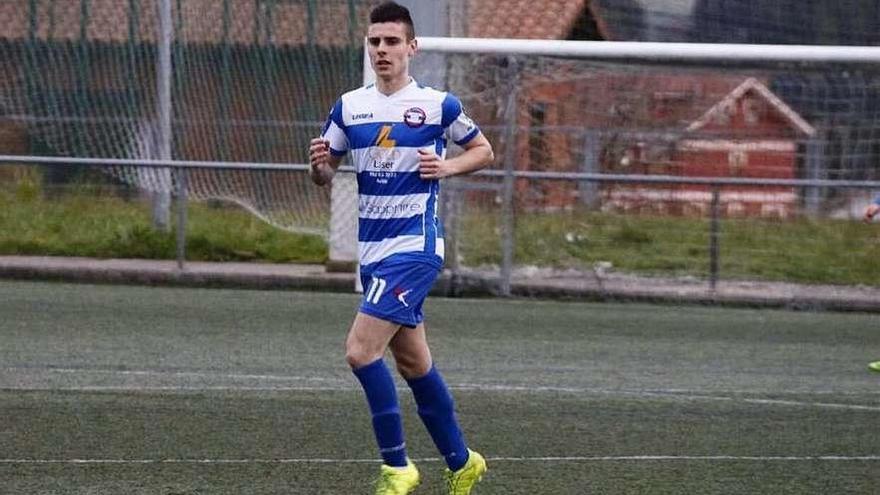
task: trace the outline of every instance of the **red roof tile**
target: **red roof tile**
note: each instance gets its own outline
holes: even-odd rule
[[[183,3],[172,2],[172,15],[178,31],[177,38],[195,43],[218,43],[226,36],[231,43],[243,44],[264,43],[267,35],[271,36],[273,42],[282,45],[295,45],[307,43],[308,13],[304,4],[277,2],[272,9],[264,8],[260,11],[255,0],[231,0],[228,4],[215,0],[189,0]],[[90,0],[85,34],[91,40],[114,43],[129,41],[129,16],[137,20],[138,31],[136,36],[140,41],[155,42],[157,29],[157,0],[142,0],[139,11],[132,13],[128,2],[117,0]],[[359,44],[364,33],[370,1],[358,5],[355,14],[355,24],[351,26],[347,2],[318,2],[316,6],[314,31],[317,45],[343,46],[352,43]],[[35,4],[36,37],[40,39],[67,40],[78,40],[80,36],[82,8],[80,2],[69,1],[56,3],[42,2]],[[3,0],[0,4],[0,39],[26,39],[29,35],[31,5],[28,0]],[[223,33],[224,5],[229,5],[229,30]],[[256,12],[261,12],[260,21],[256,17]],[[262,21],[269,25],[257,25]]]
[[[588,0],[470,0],[468,7],[468,16],[470,20],[467,33],[469,37],[490,38],[539,39],[566,39],[578,18],[588,4]]]
[[[566,39],[585,8],[589,9],[590,15],[602,17],[596,0],[468,0],[466,36],[486,38],[549,39]],[[308,15],[304,4],[279,2],[265,17],[271,21],[271,26],[257,26],[254,14],[258,11],[256,0],[229,0],[230,13],[228,38],[232,43],[250,44],[269,31],[274,42],[282,45],[306,43]],[[367,0],[357,4],[355,26],[349,27],[348,2],[318,2],[315,19],[316,42],[320,45],[348,45],[350,27],[358,44],[365,29],[368,10],[377,1]],[[223,3],[216,0],[187,0],[179,13],[177,1],[172,3],[175,22],[182,22],[183,28],[177,36],[194,43],[216,43],[223,39]],[[89,39],[110,42],[127,42],[129,37],[129,3],[116,0],[90,0],[86,34]],[[41,39],[76,40],[80,35],[81,5],[71,2],[40,2],[36,4],[37,37]],[[0,38],[21,39],[28,37],[30,0],[3,0],[0,5]],[[148,42],[155,41],[157,19],[156,0],[142,0],[139,11],[135,15],[138,22],[138,38]],[[596,19],[600,30],[605,32],[603,19]]]

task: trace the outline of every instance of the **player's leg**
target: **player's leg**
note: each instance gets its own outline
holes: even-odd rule
[[[454,400],[442,376],[432,362],[424,324],[420,324],[415,328],[402,328],[391,341],[390,347],[397,363],[398,369],[411,388],[418,407],[418,413],[439,451],[446,461],[448,468],[446,474],[448,490],[452,494],[468,494],[486,470],[486,463],[482,456],[468,448],[455,413]]]
[[[454,401],[441,374],[432,363],[426,340],[424,324],[420,324],[415,328],[403,328],[392,340],[390,346],[399,370],[411,389],[418,408],[418,413],[440,453],[444,458],[450,469],[455,470],[464,465],[468,456],[467,447],[454,410]]]
[[[404,262],[387,259],[368,270],[360,271],[365,294],[346,343],[346,353],[347,359],[364,388],[372,412],[374,429],[385,464],[394,467],[407,467],[407,462],[401,416],[394,381],[382,358],[391,341],[404,325],[414,328],[417,324],[417,311],[428,290],[421,281],[428,274],[432,284],[438,269],[422,263]]]
[[[395,359],[396,366],[401,376],[408,380],[424,376],[429,372],[433,364],[431,353],[427,343],[425,327],[422,322],[414,328],[402,327],[391,340],[389,346]]]
[[[346,359],[363,388],[372,417],[372,422],[375,435],[384,464],[393,467],[404,467],[408,466],[401,416],[395,382],[383,358],[384,352],[392,338],[399,329],[399,325],[362,313],[358,313],[346,339]]]
[[[370,286],[364,279],[366,290],[361,312],[397,323],[403,327],[394,334],[389,343],[389,347],[394,355],[398,369],[411,387],[418,406],[418,412],[438,449],[447,461],[447,485],[452,495],[467,495],[486,470],[485,460],[478,453],[468,450],[455,415],[453,400],[442,377],[433,365],[423,323],[422,305],[439,272],[439,268],[430,264],[389,260],[370,274]]]
[[[358,313],[346,340],[346,359],[362,386],[371,412],[374,432],[383,462],[374,494],[379,495],[393,495],[409,493],[417,487],[420,481],[420,476],[416,467],[407,457],[400,409],[394,380],[383,359],[384,352],[393,336],[399,330],[399,325],[362,313]]]
[[[390,348],[395,358],[398,370],[410,386],[418,407],[418,413],[436,446],[447,463],[446,477],[448,494],[468,494],[487,469],[485,460],[479,453],[469,450],[455,414],[454,400],[442,376],[433,363],[426,336],[425,325],[421,323],[414,328],[403,328],[391,339]]]

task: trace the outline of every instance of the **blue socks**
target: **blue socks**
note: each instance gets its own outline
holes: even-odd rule
[[[433,366],[426,376],[407,381],[414,395],[415,400],[418,406],[418,412],[437,448],[443,456],[450,470],[455,471],[464,466],[468,459],[468,451],[454,412],[454,402],[440,373]]]
[[[403,467],[407,465],[406,445],[404,439],[402,420],[395,384],[391,374],[382,358],[353,371],[364,390],[372,416],[373,429],[384,463],[389,466]],[[440,453],[445,459],[449,469],[455,471],[464,466],[468,459],[468,451],[454,412],[454,402],[442,377],[434,366],[425,376],[407,381],[412,391],[418,407],[418,413]]]
[[[402,467],[407,466],[407,458],[401,416],[395,383],[383,359],[380,358],[372,363],[353,370],[364,389],[372,416],[373,428],[383,461],[387,466]]]

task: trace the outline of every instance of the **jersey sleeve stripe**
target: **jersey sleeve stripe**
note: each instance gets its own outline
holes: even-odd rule
[[[457,119],[462,112],[462,106],[459,100],[454,96],[448,93],[447,93],[442,103],[442,111],[441,126],[444,130]]]
[[[479,134],[480,130],[478,127],[476,127],[464,137],[461,139],[454,142],[460,146],[465,144],[469,142],[473,139]]]
[[[348,141],[345,133],[336,123],[331,120],[328,120],[328,124],[321,136],[329,142],[331,154],[338,156],[344,155],[348,147]]]
[[[331,111],[330,118],[340,129],[345,130],[346,126],[344,122],[342,111],[343,104],[341,99],[336,102],[336,103]]]

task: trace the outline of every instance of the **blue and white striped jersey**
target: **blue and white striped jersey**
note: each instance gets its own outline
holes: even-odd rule
[[[373,84],[346,93],[336,102],[324,127],[322,137],[330,142],[330,152],[337,157],[349,152],[357,173],[359,212],[358,235],[360,265],[365,268],[392,255],[404,253],[440,266],[444,256],[443,228],[437,210],[440,185],[438,180],[422,180],[419,175],[419,149],[431,149],[441,158],[445,157],[449,140],[462,146],[478,135],[479,129],[463,111],[460,101],[452,94],[419,85],[413,81],[391,96],[382,95]]]

